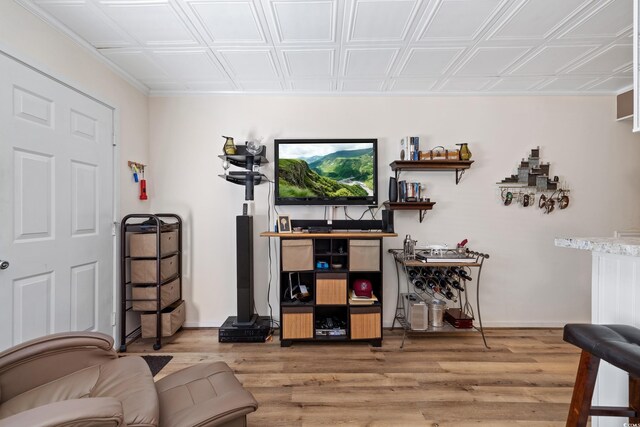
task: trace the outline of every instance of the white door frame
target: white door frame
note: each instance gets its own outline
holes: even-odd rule
[[[119,160],[120,154],[120,111],[109,102],[104,101],[99,97],[84,89],[67,77],[49,69],[33,59],[0,42],[0,54],[5,56],[34,71],[104,106],[112,111],[112,144],[113,168],[112,172],[113,186],[113,205],[112,220],[115,232],[112,238],[113,248],[112,265],[113,275],[112,291],[113,296],[112,307],[112,324],[112,335],[116,349],[120,346],[118,332],[120,321],[120,307],[118,303],[120,292],[118,284],[120,270],[118,261],[119,253],[119,240],[118,215],[120,204],[120,187],[119,182],[120,164]]]

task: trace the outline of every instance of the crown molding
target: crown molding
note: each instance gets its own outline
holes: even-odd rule
[[[415,97],[419,98],[426,97],[540,97],[559,96],[598,97],[614,97],[619,93],[612,91],[594,91],[590,92],[582,91],[548,91],[544,92],[536,91],[528,91],[516,92],[512,91],[496,92],[419,92],[316,92],[306,92],[302,91],[292,92],[261,91],[257,92],[245,91],[205,91],[183,90],[150,90],[148,97],[155,98],[163,97],[216,96],[257,96],[302,97]]]
[[[150,91],[148,87],[101,54],[96,48],[73,32],[55,18],[43,10],[31,3],[25,0],[13,0],[18,4],[31,13],[64,34],[76,43],[92,56],[144,95],[149,96]]]

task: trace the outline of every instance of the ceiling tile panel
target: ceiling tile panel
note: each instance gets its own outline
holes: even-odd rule
[[[95,55],[102,55],[114,71],[141,89],[150,88],[150,93],[203,92],[295,92],[334,93],[340,91],[366,93],[513,93],[616,93],[632,79],[632,0],[13,0],[76,40]]]
[[[538,89],[541,91],[548,92],[570,92],[579,90],[583,87],[595,81],[594,77],[564,77],[560,78],[557,78],[551,81]]]
[[[392,83],[390,89],[391,91],[402,92],[427,92],[431,90],[437,81],[436,77],[431,79],[395,79]]]
[[[398,52],[398,49],[388,49],[381,48],[377,49],[346,49],[345,71],[344,74],[351,77],[356,76],[384,76],[389,73],[390,68]]]
[[[129,50],[125,51],[117,50],[103,50],[102,54],[142,82],[155,79],[167,79],[169,76],[156,64],[150,59],[146,55],[143,50]]]
[[[279,92],[283,91],[283,87],[280,81],[241,81],[237,82],[243,91],[268,92]]]
[[[335,1],[319,1],[291,0],[289,1],[274,1],[271,3],[274,20],[279,40],[283,43],[316,42],[333,42],[335,39]]]
[[[186,84],[190,89],[194,91],[211,92],[225,92],[234,91],[237,89],[229,82],[190,82]]]
[[[498,39],[542,39],[577,12],[587,5],[590,1],[580,0],[521,0],[517,7],[507,16],[503,22],[492,35],[491,38]]]
[[[466,48],[458,47],[451,48],[415,48],[410,51],[407,59],[401,68],[399,76],[438,76],[443,74],[453,63],[464,50]]]
[[[541,77],[505,77],[507,78],[502,78],[489,88],[488,91],[493,92],[518,92],[529,91],[536,86],[544,82],[545,78]]]
[[[446,80],[439,89],[446,92],[475,92],[483,90],[487,86],[494,81],[494,79],[488,78],[451,78]]]
[[[246,79],[265,80],[278,78],[278,73],[270,50],[220,50],[219,52],[228,66],[229,71],[236,77],[241,80]]]
[[[616,92],[629,88],[633,85],[633,78],[620,76],[621,77],[614,77],[608,78],[588,88],[593,91]]]
[[[212,43],[245,43],[249,42],[260,43],[266,42],[265,38],[255,5],[252,1],[215,1],[211,2],[191,1],[188,4],[204,28]]]
[[[221,71],[207,51],[166,51],[154,51],[150,53],[154,58],[173,78],[185,80],[205,80],[214,81],[227,79],[226,75]]]
[[[376,92],[381,91],[384,84],[384,80],[368,80],[360,79],[358,80],[345,80],[341,82],[340,87],[342,91],[347,92]]]
[[[334,84],[333,80],[292,80],[291,83],[292,90],[296,91],[315,92],[329,92],[333,90]]]
[[[329,49],[316,49],[314,50],[283,50],[283,54],[288,75],[292,77],[331,77],[333,68],[333,50]]]
[[[187,85],[181,82],[163,81],[150,81],[146,83],[150,90],[155,93],[160,92],[173,92],[177,91],[179,92],[184,91],[188,89]]]
[[[591,57],[581,64],[570,70],[570,74],[603,74],[612,73],[631,64],[633,60],[633,49],[632,45],[613,45],[603,51]]]
[[[440,0],[434,12],[428,21],[422,33],[421,40],[440,39],[469,40],[474,39],[477,34],[485,27],[504,2],[503,0]]]
[[[616,37],[628,29],[633,25],[633,0],[610,0],[602,6],[597,8],[565,33],[562,37],[572,38],[579,37]]]
[[[617,73],[619,75],[630,77],[633,77],[633,66],[629,66],[624,68]]]
[[[93,5],[87,2],[67,1],[63,2],[39,1],[37,3],[42,9],[46,11],[76,33],[81,37],[92,45],[98,47],[123,47],[131,44],[130,40],[108,20],[104,14]]]
[[[527,60],[510,74],[517,75],[553,75],[570,64],[577,60],[588,52],[593,50],[598,46],[592,45],[584,46],[551,46],[545,47]]]
[[[110,2],[103,3],[103,10],[126,32],[144,44],[151,45],[165,44],[170,45],[193,45],[198,43],[184,23],[170,4],[166,3]]]
[[[465,76],[498,75],[506,68],[512,64],[530,50],[530,47],[480,47],[462,65],[455,74]]]
[[[404,40],[414,16],[417,8],[417,0],[359,0],[354,3],[353,16],[349,41],[353,42],[362,41],[395,41]]]

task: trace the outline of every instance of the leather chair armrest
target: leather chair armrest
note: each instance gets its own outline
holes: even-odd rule
[[[38,427],[55,427],[59,426],[72,427],[116,427],[125,426],[122,406],[119,400],[109,397],[101,397],[97,398],[89,398],[75,399],[57,402],[31,409],[0,420],[0,427],[17,427],[21,426]]]
[[[0,403],[5,401],[23,392],[62,377],[76,371],[117,358],[117,354],[113,348],[113,339],[109,336],[101,333],[89,332],[69,332],[50,335],[25,342],[0,353]]]

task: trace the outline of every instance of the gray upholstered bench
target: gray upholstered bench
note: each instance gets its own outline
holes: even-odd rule
[[[570,408],[566,426],[586,426],[589,415],[598,416],[610,416],[629,417],[629,423],[640,423],[640,329],[625,325],[567,324],[564,329],[564,340],[582,349],[579,365]],[[599,407],[591,406],[592,396],[601,359],[629,373],[629,404],[628,408],[612,407]]]

